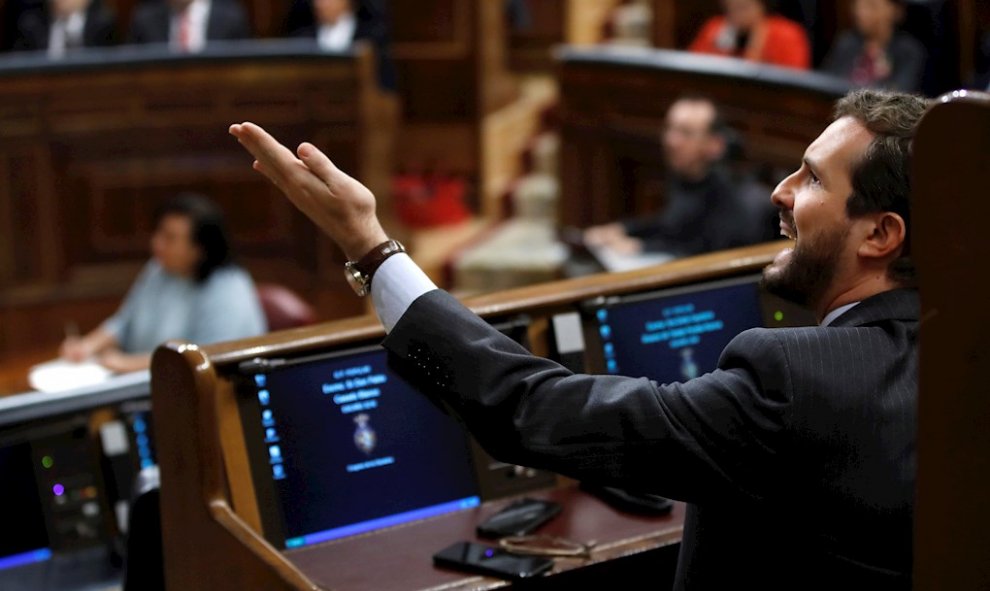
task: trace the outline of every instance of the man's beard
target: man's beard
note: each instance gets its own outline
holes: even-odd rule
[[[820,303],[834,278],[841,256],[841,250],[850,229],[846,228],[838,231],[822,235],[813,241],[809,237],[796,242],[788,260],[781,265],[771,264],[763,270],[761,286],[769,292],[805,307],[814,308]],[[790,226],[795,227],[792,222]]]

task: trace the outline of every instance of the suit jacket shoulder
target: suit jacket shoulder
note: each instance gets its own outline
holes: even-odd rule
[[[18,20],[17,25],[17,37],[14,42],[14,49],[21,51],[30,51],[46,49],[48,45],[49,29],[49,22],[41,10],[33,10],[24,13]]]
[[[170,14],[168,6],[164,2],[159,3],[148,3],[138,6],[133,16],[129,32],[131,42],[140,44],[157,43],[167,43],[169,40]]]
[[[116,29],[117,21],[113,12],[96,2],[94,2],[89,9],[84,30],[84,42],[87,47],[97,47],[114,45],[117,41],[117,36]]]
[[[240,3],[235,0],[212,0],[206,34],[208,40],[233,40],[250,38],[251,34],[246,13]]]

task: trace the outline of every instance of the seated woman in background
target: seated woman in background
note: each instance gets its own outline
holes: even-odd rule
[[[723,0],[725,15],[714,16],[707,21],[689,47],[689,51],[734,57],[775,65],[808,70],[811,65],[810,46],[806,32],[800,25],[783,17],[770,14],[770,8],[766,0]]]
[[[855,0],[852,6],[852,14],[855,28],[840,35],[823,63],[824,71],[843,78],[860,87],[878,87],[907,92],[917,91],[921,89],[927,53],[921,43],[905,32],[897,29],[904,13],[904,0]]]
[[[209,200],[199,195],[182,194],[166,203],[155,215],[155,230],[151,240],[152,260],[146,264],[117,313],[87,335],[68,339],[62,344],[61,355],[70,361],[81,361],[93,357],[107,368],[117,372],[135,371],[148,368],[152,351],[165,340],[180,339],[203,344],[258,335],[266,332],[266,322],[252,281],[247,272],[233,264],[223,218],[219,208]]]

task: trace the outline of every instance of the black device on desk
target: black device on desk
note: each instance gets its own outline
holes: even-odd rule
[[[526,556],[513,554],[501,549],[471,542],[458,542],[433,555],[434,565],[501,578],[520,579],[535,577],[552,569],[554,563],[552,559],[536,556]]]
[[[477,534],[481,537],[496,538],[528,535],[560,513],[562,509],[560,505],[554,502],[527,498],[512,503],[477,526]]]

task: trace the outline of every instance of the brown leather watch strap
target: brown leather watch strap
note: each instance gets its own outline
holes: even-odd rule
[[[376,246],[353,265],[359,272],[367,276],[369,285],[374,274],[384,261],[395,254],[406,252],[405,248],[400,242],[391,239]]]

